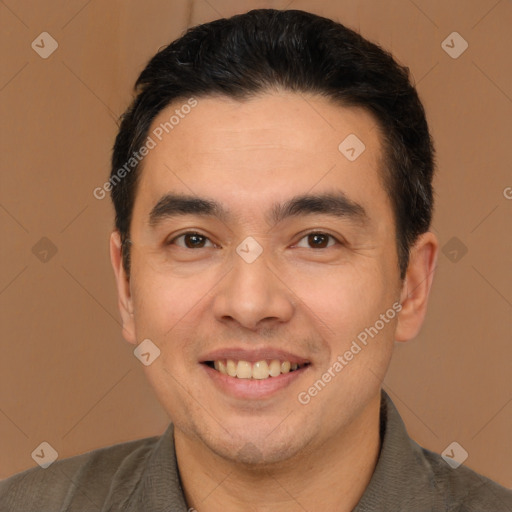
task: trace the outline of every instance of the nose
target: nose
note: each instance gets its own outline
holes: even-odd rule
[[[264,252],[254,261],[249,263],[235,253],[233,267],[219,284],[213,303],[213,310],[216,320],[223,322],[235,322],[247,329],[256,330],[264,326],[268,327],[273,323],[283,323],[289,321],[294,312],[293,293],[275,270],[269,266]]]

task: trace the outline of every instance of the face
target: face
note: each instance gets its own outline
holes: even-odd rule
[[[126,339],[135,344],[149,338],[161,353],[144,371],[180,435],[229,460],[277,462],[288,460],[319,447],[348,428],[378,396],[395,340],[401,291],[395,239],[396,233],[390,201],[383,187],[379,165],[382,149],[376,122],[364,109],[338,107],[324,98],[274,92],[242,103],[228,98],[198,98],[194,108],[158,140],[145,159],[135,201],[131,230],[131,274],[128,280],[120,264],[118,238],[113,235],[112,248]],[[171,118],[178,104],[165,109],[154,122],[150,132]],[[365,146],[363,153],[353,139],[339,150],[339,144],[353,133]]]

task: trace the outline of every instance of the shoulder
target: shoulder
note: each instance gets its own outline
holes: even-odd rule
[[[512,490],[506,488],[463,465],[453,469],[440,455],[419,446],[424,460],[431,470],[432,484],[445,508],[448,512],[481,512],[485,510],[512,512]]]
[[[112,489],[111,488],[117,481],[127,486],[127,490],[134,487],[140,478],[146,462],[160,437],[153,437],[114,445],[65,459],[56,461],[46,469],[35,467],[0,481],[0,511],[20,512],[64,510],[99,510]]]
[[[417,512],[435,511],[452,512],[512,512],[512,491],[463,465],[450,464],[440,455],[421,446],[409,436],[402,420],[390,397],[383,391],[383,399],[381,403],[381,434],[382,440],[381,451],[373,477],[361,501],[360,512],[372,510],[413,510]]]

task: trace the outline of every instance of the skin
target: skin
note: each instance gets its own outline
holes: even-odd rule
[[[381,386],[395,343],[415,338],[424,320],[439,244],[431,231],[422,235],[412,249],[405,281],[400,281],[391,204],[382,184],[380,165],[382,153],[380,135],[374,118],[362,108],[340,107],[323,98],[275,91],[244,102],[220,97],[198,98],[198,104],[146,157],[136,197],[131,228],[131,272],[128,278],[122,266],[119,233],[111,235],[111,257],[117,282],[124,337],[134,345],[149,337],[162,353],[144,372],[174,424],[177,459],[188,505],[200,511],[254,510],[258,511],[353,510],[373,474],[379,451],[379,411]],[[198,360],[208,351],[226,347],[257,348],[271,346],[305,357],[312,365],[287,387],[264,399],[244,400],[227,395],[214,385]],[[272,205],[299,194],[340,191],[364,207],[368,215],[367,225],[323,214],[292,217],[272,227],[264,217]],[[193,215],[167,219],[152,229],[148,214],[164,193],[177,192],[218,200],[233,216],[223,220]],[[305,406],[297,400],[350,346],[357,334],[373,324],[398,300],[403,309]],[[337,148],[351,132],[364,142],[366,150],[352,163]],[[264,252],[249,265],[234,249],[249,235],[258,241]],[[164,244],[187,231],[198,231],[207,237],[202,248],[186,248],[184,237]],[[334,236],[323,249],[312,245],[306,235],[313,230]],[[179,103],[162,111],[152,126],[167,120]]]

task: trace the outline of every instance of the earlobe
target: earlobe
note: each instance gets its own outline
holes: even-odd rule
[[[136,344],[136,339],[134,325],[134,315],[133,304],[130,287],[130,281],[126,274],[123,263],[121,238],[119,232],[116,230],[112,232],[110,239],[110,251],[111,261],[116,280],[118,295],[118,307],[120,312],[123,328],[123,336],[129,343]]]
[[[419,236],[417,241],[411,249],[408,268],[402,287],[401,296],[401,302],[402,308],[399,314],[397,326],[395,333],[395,340],[400,342],[409,341],[417,336],[423,323],[426,313],[430,291],[437,262],[438,250],[438,242],[436,236],[430,231]]]

